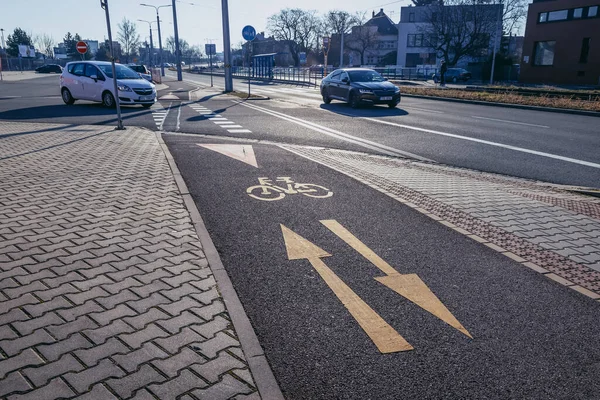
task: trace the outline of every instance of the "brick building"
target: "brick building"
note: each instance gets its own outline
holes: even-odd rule
[[[521,66],[520,81],[535,83],[577,84],[600,84],[600,0],[535,0],[529,6]]]

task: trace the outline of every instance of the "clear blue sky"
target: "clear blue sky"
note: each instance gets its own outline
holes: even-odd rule
[[[55,41],[60,42],[67,32],[78,33],[85,39],[103,40],[107,34],[104,12],[100,7],[100,0],[0,0],[0,28],[4,29],[5,39],[17,26],[34,35],[44,33],[52,35]],[[230,32],[231,44],[235,45],[242,41],[241,30],[246,25],[253,25],[258,32],[265,31],[267,18],[285,8],[299,8],[317,11],[322,14],[333,9],[345,10],[350,12],[363,11],[370,15],[372,10],[378,11],[382,7],[394,22],[398,22],[400,7],[411,4],[411,0],[276,0],[229,0]],[[177,5],[179,32],[180,38],[187,40],[191,45],[198,44],[202,49],[209,38],[217,45],[217,52],[222,50],[221,0],[178,0]],[[134,21],[138,19],[156,20],[156,13],[153,8],[139,6],[140,2],[155,5],[171,4],[171,0],[109,0],[113,38],[116,37],[117,25],[124,17]],[[162,38],[164,42],[167,37],[173,35],[173,13],[170,7],[160,9]],[[148,24],[136,21],[142,42],[149,36]],[[153,24],[155,46],[158,46],[155,24]]]

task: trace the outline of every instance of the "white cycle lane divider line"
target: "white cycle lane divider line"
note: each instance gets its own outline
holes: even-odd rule
[[[507,149],[515,151],[549,158],[586,166],[600,169],[600,164],[586,161],[538,151],[500,143],[454,134],[407,125],[395,123],[374,118],[365,117],[361,117],[362,119],[375,122],[382,124],[403,128],[437,135],[449,137],[462,140],[470,141],[483,144]]]
[[[391,156],[416,159],[416,160],[434,162],[434,161],[420,156],[365,139],[357,137],[305,120],[272,110],[251,104],[247,104],[234,101],[237,104],[256,110],[296,124],[304,127],[336,138],[342,140]]]
[[[224,117],[220,115],[215,113],[211,110],[197,103],[191,103],[193,104],[188,104],[190,107],[204,118],[225,129],[230,133],[252,133],[252,131],[244,128],[240,125],[238,125]]]

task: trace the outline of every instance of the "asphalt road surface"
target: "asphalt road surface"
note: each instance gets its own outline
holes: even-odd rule
[[[248,144],[243,153],[248,159],[252,150],[258,163],[254,166],[222,154],[216,144],[239,144],[212,138],[201,138],[191,135],[165,135],[165,139],[196,202],[287,399],[514,399],[539,398],[590,399],[600,394],[599,370],[600,340],[597,323],[600,313],[596,303],[534,272],[346,176],[302,158],[274,145]],[[332,255],[318,259],[415,349],[384,354],[337,297],[340,285],[329,286],[318,270],[319,262],[306,259],[311,251],[293,251],[293,238],[283,238],[286,228]],[[374,279],[386,275],[321,222],[334,220],[401,274],[417,274],[473,338],[425,311]],[[294,182],[318,185],[311,197],[301,193],[289,194],[279,200],[267,200],[281,195],[271,190],[249,189],[255,186],[286,185],[281,176]]]
[[[214,76],[214,89],[210,89],[210,76],[185,73],[183,83],[167,79],[168,89],[159,91],[159,102],[149,110],[136,107],[123,107],[123,120],[125,124],[140,126],[155,130],[238,137],[318,146],[424,159],[456,166],[560,184],[600,187],[600,140],[597,134],[597,118],[553,113],[453,103],[404,97],[398,109],[389,110],[385,107],[362,108],[357,111],[340,102],[324,105],[316,88],[252,83],[251,91],[272,99],[243,101],[219,93],[222,78]],[[116,124],[115,112],[93,103],[79,102],[69,108],[63,104],[58,92],[58,76],[2,84],[0,95],[0,119],[47,122],[102,124]],[[193,106],[199,104],[242,127],[231,132],[210,121]],[[245,91],[248,87],[243,80],[235,80],[235,90]],[[192,92],[200,86],[201,91]]]

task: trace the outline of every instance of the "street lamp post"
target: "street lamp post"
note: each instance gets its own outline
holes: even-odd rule
[[[110,48],[111,57],[111,64],[113,81],[113,85],[115,101],[117,113],[117,130],[124,130],[123,124],[121,116],[121,112],[119,96],[114,56],[112,36],[110,22],[109,9],[108,4],[108,0],[100,0],[101,7],[105,10],[106,21],[107,25],[108,36]]]
[[[176,0],[172,0],[173,19],[174,27],[174,34],[175,42],[177,70],[177,80],[182,81],[181,55],[179,40],[177,21]]]
[[[500,3],[501,7],[499,7],[498,17],[496,27],[496,31],[494,35],[494,42],[492,59],[491,72],[489,84],[492,86],[495,72],[495,64],[497,48],[498,40],[498,32],[500,29],[500,40],[502,37],[502,16],[504,8],[503,1],[504,0],[500,0],[499,5]]]
[[[171,7],[171,5],[166,5],[156,6],[148,4],[142,3],[140,3],[141,6],[145,6],[154,8],[156,11],[157,26],[158,30],[159,48],[159,59],[161,71],[161,76],[165,76],[163,61],[163,58],[162,43],[160,25],[159,12],[159,8],[164,7]]]
[[[229,17],[228,8],[228,0],[222,0],[222,14],[223,36],[224,65],[225,92],[229,92],[233,91],[232,69],[231,64],[230,41]]]
[[[153,52],[153,39],[151,23],[156,23],[156,21],[149,21],[140,19],[136,20],[140,22],[145,22],[149,24],[150,39],[150,43],[149,62],[149,66],[152,67],[152,60],[151,55]]]

